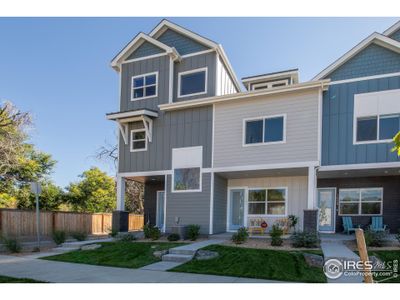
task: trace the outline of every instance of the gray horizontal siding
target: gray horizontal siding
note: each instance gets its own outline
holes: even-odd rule
[[[214,130],[215,134],[214,143],[214,167],[225,167],[245,165],[253,165],[309,161],[318,161],[318,91],[313,91],[280,96],[259,97],[240,101],[232,101],[228,103],[215,104],[215,119]],[[243,147],[243,119],[256,117],[271,116],[281,114],[286,114],[286,143],[280,144],[271,144]]]
[[[173,47],[177,50],[180,55],[183,55],[206,50],[209,48],[188,37],[182,35],[170,29],[167,29],[157,40],[171,47]]]
[[[121,74],[121,107],[120,111],[124,111],[147,108],[147,109],[158,110],[158,104],[168,103],[169,91],[169,57],[167,56],[155,57],[157,58],[146,59],[130,63],[123,64]],[[141,100],[137,100],[131,101],[131,91],[132,77],[138,75],[144,74],[158,71],[158,96]]]
[[[171,177],[169,174],[167,181],[168,181],[167,192],[166,217],[166,228],[167,232],[171,232],[171,228],[175,223],[175,218],[179,216],[181,225],[197,224],[200,225],[200,230],[201,234],[209,234],[210,200],[210,189],[211,177],[210,173],[204,173],[202,179],[202,192],[184,193],[171,193]]]
[[[214,177],[214,200],[213,223],[213,233],[217,233],[226,232],[227,210],[227,180],[219,175],[215,174]]]
[[[212,106],[177,111],[169,112],[159,112],[159,117],[154,119],[153,124],[153,139],[151,143],[148,143],[148,147],[147,151],[137,152],[130,152],[129,145],[125,145],[122,137],[120,137],[119,160],[119,172],[134,172],[164,170],[170,170],[171,166],[172,148],[196,146],[203,146],[203,167],[211,167],[212,129]],[[129,130],[133,129],[134,124],[130,123]]]
[[[369,76],[396,72],[400,72],[400,55],[397,53],[388,49],[375,44],[371,44],[344,64],[328,75],[324,78],[330,78],[332,81]]]
[[[137,48],[133,53],[128,56],[127,60],[143,57],[158,54],[165,52],[164,50],[148,42],[145,42]]]
[[[400,161],[399,157],[395,153],[391,152],[392,144],[382,143],[375,144],[353,145],[353,127],[354,105],[354,94],[373,92],[400,88],[400,77],[391,77],[389,78],[384,78],[333,85],[330,86],[328,91],[324,92],[323,99],[323,114],[322,119],[323,123],[322,130],[322,165],[335,165],[348,164],[371,163]]]
[[[175,64],[174,73],[174,102],[177,102],[214,96],[215,96],[216,92],[216,55],[214,51],[210,53],[184,58],[180,63]],[[204,67],[208,67],[207,89],[207,93],[201,95],[184,97],[180,98],[177,97],[178,93],[178,76],[179,72],[188,71]]]

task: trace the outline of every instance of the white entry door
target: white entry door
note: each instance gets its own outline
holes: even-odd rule
[[[163,229],[164,225],[164,210],[165,192],[163,191],[157,191],[156,208],[156,226],[161,229]]]
[[[229,198],[228,225],[228,230],[231,231],[239,229],[239,228],[244,226],[244,220],[245,198],[245,190],[243,189],[231,189],[229,194]]]
[[[335,210],[336,192],[336,188],[318,188],[318,206],[319,210],[318,217],[318,228],[320,232],[335,232]]]

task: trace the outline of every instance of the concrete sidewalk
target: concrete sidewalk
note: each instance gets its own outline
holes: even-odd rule
[[[31,257],[20,257],[4,255],[0,255],[0,275],[21,278],[29,278],[37,280],[59,283],[270,283],[275,281],[233,277],[196,274],[169,272],[134,269],[98,266],[82,264],[49,261],[38,259]]]

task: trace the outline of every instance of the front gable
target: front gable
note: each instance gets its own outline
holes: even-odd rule
[[[137,59],[135,58],[146,57],[152,55],[163,53],[166,51],[162,49],[153,44],[150,43],[146,41],[141,45],[132,53],[126,58],[126,60]]]
[[[170,47],[174,47],[180,55],[184,55],[196,52],[198,52],[210,49],[210,48],[198,42],[193,39],[183,35],[171,29],[167,29],[156,39]]]
[[[371,44],[358,53],[342,65],[325,76],[324,79],[329,78],[333,81],[376,75],[390,73],[400,72],[400,54],[389,49],[376,44]]]

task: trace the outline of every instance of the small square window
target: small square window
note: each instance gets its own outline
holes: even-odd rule
[[[153,74],[134,76],[136,77],[132,77],[132,95],[131,100],[135,100],[143,98],[153,97],[157,96],[157,79],[158,73],[151,73]]]
[[[199,190],[200,188],[200,168],[183,168],[179,169],[174,169],[174,190],[177,191],[184,191],[188,190],[190,191]]]
[[[148,150],[147,149],[147,142],[146,133],[145,129],[134,129],[136,130],[131,130],[131,134],[130,149],[131,152],[144,151]]]

